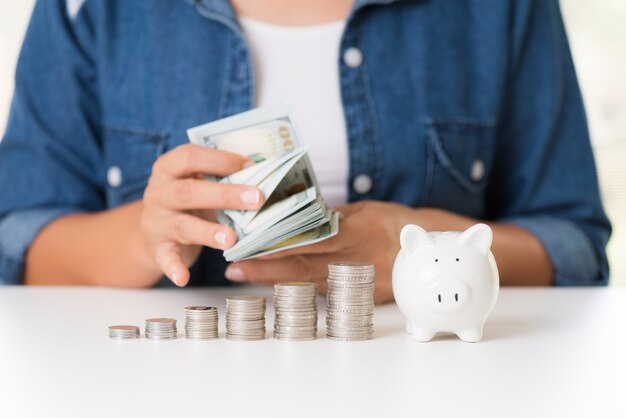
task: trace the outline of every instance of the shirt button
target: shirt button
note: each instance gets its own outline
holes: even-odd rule
[[[470,175],[473,181],[479,181],[483,179],[485,169],[484,164],[482,160],[475,160],[472,165]]]
[[[108,169],[107,174],[107,180],[110,187],[115,188],[119,187],[122,183],[122,172],[119,166],[112,166]]]
[[[350,47],[345,50],[343,56],[344,63],[351,68],[357,68],[362,64],[363,60],[363,55],[360,49],[356,47]]]
[[[353,187],[356,192],[360,194],[364,194],[368,193],[372,189],[373,183],[372,179],[369,175],[365,174],[360,174],[354,178],[353,183]]]

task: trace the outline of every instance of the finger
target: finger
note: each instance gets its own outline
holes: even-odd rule
[[[243,169],[250,161],[247,157],[234,153],[207,148],[194,144],[185,144],[179,146],[160,157],[155,163],[153,169],[154,175],[161,175],[176,178],[186,178],[198,173],[221,176],[226,176]]]
[[[298,257],[292,257],[293,260],[269,261],[250,260],[231,264],[226,271],[226,277],[233,281],[238,282],[247,281],[265,285],[273,285],[278,283],[303,281],[317,283],[320,295],[326,294],[327,286],[327,279],[326,266],[329,261],[326,258],[317,260],[316,257],[309,257],[308,263],[311,263],[311,268],[302,266],[302,261],[293,259]]]
[[[180,180],[165,182],[146,191],[144,198],[156,204],[173,210],[218,209],[255,210],[261,207],[264,201],[264,197],[260,190],[254,187],[238,185],[224,184],[203,180],[189,178]]]
[[[332,255],[305,256],[299,255],[276,260],[250,260],[233,263],[228,266],[225,274],[228,279],[234,281],[247,281],[263,283],[275,283],[289,281],[319,281],[326,278],[327,274],[327,265],[329,262],[336,261],[336,257]]]
[[[159,266],[166,276],[175,284],[180,287],[184,286],[189,282],[190,274],[180,255],[180,251],[179,247],[175,242],[167,241],[158,245],[156,252],[156,259]]]
[[[229,248],[237,242],[237,237],[234,231],[229,227],[203,220],[195,216],[184,213],[176,213],[171,216],[167,222],[165,235],[170,239],[178,243],[185,245],[201,245],[219,249],[224,249]]]
[[[350,204],[338,206],[334,209],[335,211],[340,213],[343,217],[347,217],[352,215],[362,210],[364,205],[368,202],[365,201],[360,201],[362,202],[358,202]]]

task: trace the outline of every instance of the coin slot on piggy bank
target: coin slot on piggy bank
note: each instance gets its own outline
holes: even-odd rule
[[[438,333],[443,332],[456,334],[462,341],[475,342],[482,340],[484,323],[494,307],[499,291],[499,277],[495,259],[490,249],[493,237],[491,228],[484,224],[477,224],[464,231],[428,232],[416,225],[408,224],[402,230],[400,236],[401,247],[394,264],[392,280],[394,297],[399,308],[407,319],[406,330],[415,340],[424,342],[429,341]]]

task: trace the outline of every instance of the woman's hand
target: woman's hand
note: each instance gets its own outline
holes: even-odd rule
[[[179,286],[185,286],[189,280],[189,267],[197,258],[203,245],[223,250],[230,247],[238,240],[235,233],[231,228],[215,223],[214,209],[256,210],[261,206],[264,198],[262,193],[256,188],[247,186],[222,184],[203,179],[202,175],[227,176],[246,167],[251,161],[240,155],[206,148],[191,144],[186,144],[178,147],[160,157],[154,164],[149,182],[144,194],[140,225],[142,240],[150,258],[166,276]]]
[[[361,261],[374,263],[376,271],[376,289],[375,298],[377,303],[393,300],[391,284],[391,274],[395,258],[400,248],[399,241],[400,230],[405,223],[415,221],[415,210],[399,204],[374,201],[364,201],[336,208],[343,215],[338,235],[318,243],[280,252],[253,260],[243,261],[231,264],[226,271],[226,277],[234,281],[248,281],[269,284],[287,281],[308,281],[317,282],[322,293],[326,292],[327,264],[334,261]]]

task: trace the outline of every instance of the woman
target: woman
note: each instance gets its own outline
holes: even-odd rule
[[[9,123],[0,151],[0,280],[6,282],[82,284],[143,287],[156,284],[164,274],[177,285],[223,283],[225,264],[220,251],[235,244],[235,232],[215,222],[211,209],[257,209],[264,201],[257,189],[234,185],[225,186],[199,179],[202,174],[228,175],[247,164],[241,156],[184,145],[187,128],[256,107],[280,102],[291,104],[325,196],[344,216],[338,236],[317,244],[230,265],[224,275],[230,280],[269,283],[291,280],[325,281],[327,262],[335,260],[370,260],[377,265],[377,301],[391,300],[390,273],[402,225],[415,222],[428,230],[463,229],[483,219],[495,230],[493,248],[504,285],[606,285],[608,274],[605,246],[611,229],[601,204],[583,107],[557,1],[468,1],[371,0],[341,1],[164,0],[149,2],[57,0],[37,3],[18,64],[15,95]]]

